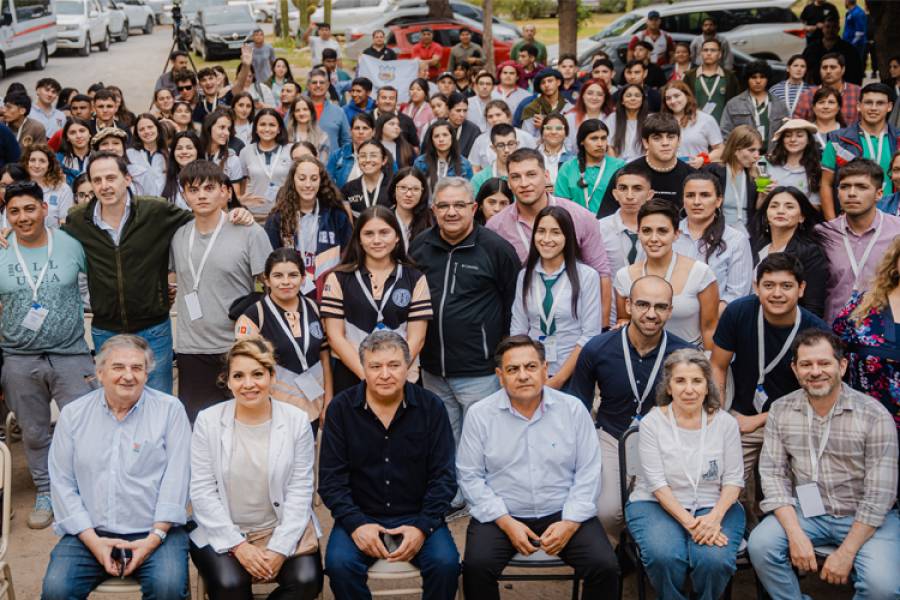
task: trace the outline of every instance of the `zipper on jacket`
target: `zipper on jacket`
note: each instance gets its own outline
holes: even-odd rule
[[[453,273],[451,286],[450,291],[451,295],[455,294],[455,286],[457,278],[457,275],[458,263],[454,263]]]
[[[485,329],[483,322],[481,325],[481,329],[483,345],[484,356],[485,360],[489,360],[488,348]]]
[[[443,286],[439,305],[440,315],[438,322],[438,328],[440,348],[441,368],[441,376],[446,378],[446,356],[444,338],[444,309],[447,296],[451,264],[454,264],[454,275],[456,263],[453,263],[453,254],[456,250],[464,248],[471,248],[475,246],[474,242],[464,246],[457,246],[450,249],[445,269]]]
[[[116,246],[115,251],[117,275],[117,283],[120,306],[120,312],[122,320],[122,331],[127,333],[128,327],[127,314],[125,308],[125,293],[124,288],[121,255],[120,247]]]

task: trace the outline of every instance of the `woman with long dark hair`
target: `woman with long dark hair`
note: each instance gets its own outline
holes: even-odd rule
[[[342,251],[349,242],[352,232],[349,218],[342,204],[340,192],[330,178],[323,164],[312,156],[304,155],[294,161],[284,184],[278,193],[274,210],[270,214],[264,226],[273,248],[294,247],[303,257],[306,271],[311,277],[305,277],[302,293],[310,295],[320,283],[324,283],[324,274],[339,264]]]
[[[252,125],[255,115],[255,108],[252,96],[246,92],[242,92],[233,96],[231,102],[231,106],[235,120],[234,125],[236,138],[241,140],[246,145],[252,144]]]
[[[619,89],[619,101],[614,112],[605,119],[610,139],[611,154],[626,161],[634,160],[644,155],[641,132],[641,123],[649,112],[647,103],[642,87],[635,84],[628,84]]]
[[[814,117],[814,124],[817,130],[816,139],[821,149],[824,149],[827,134],[847,125],[842,114],[842,106],[843,100],[840,92],[830,87],[820,86],[813,95],[812,104],[812,110]]]
[[[390,207],[390,202],[387,189],[391,179],[392,171],[392,157],[383,145],[373,139],[363,142],[357,149],[357,157],[361,172],[360,176],[345,183],[341,189],[345,202],[349,203],[352,212],[355,218],[365,209],[378,204]]]
[[[798,188],[779,186],[769,192],[756,212],[751,228],[751,242],[757,263],[770,254],[784,252],[796,256],[803,266],[806,288],[799,304],[822,318],[824,314],[829,274],[829,265],[825,250],[825,239],[815,226],[824,221],[821,214]]]
[[[275,98],[280,98],[281,91],[283,86],[286,82],[294,82],[294,77],[288,62],[284,57],[279,57],[274,60],[272,64],[272,75],[267,83],[271,89]]]
[[[554,192],[556,196],[566,198],[586,208],[596,214],[606,193],[607,188],[613,176],[626,163],[623,159],[610,155],[608,126],[595,118],[583,122],[578,130],[577,139],[578,154],[577,159],[566,162],[559,169]]]
[[[388,188],[388,196],[401,229],[405,246],[407,250],[413,239],[433,225],[432,213],[429,207],[429,189],[427,179],[423,173],[417,169],[410,167],[400,168],[393,177]]]
[[[258,222],[264,222],[274,206],[278,192],[285,182],[292,165],[284,122],[275,109],[267,107],[257,111],[253,121],[251,143],[242,149],[239,156],[241,167],[246,176],[245,192],[241,197],[241,203],[252,212]]]
[[[193,109],[190,103],[182,101],[176,101],[173,105],[171,121],[174,125],[175,132],[192,131],[196,129],[193,123]]]
[[[424,139],[425,133],[429,125],[433,121],[434,116],[428,100],[429,92],[429,83],[426,79],[420,78],[416,78],[409,86],[409,101],[401,106],[401,112],[412,119],[416,127],[419,139]]]
[[[71,116],[63,127],[60,145],[60,149],[56,156],[66,178],[66,182],[71,185],[75,178],[86,171],[90,153],[91,127],[88,121]]]
[[[413,166],[425,173],[429,181],[430,188],[433,189],[438,179],[444,177],[457,176],[469,179],[473,177],[472,167],[468,160],[460,154],[454,128],[448,120],[437,120],[428,130],[425,136],[421,155],[417,157]]]
[[[183,131],[175,134],[172,140],[168,160],[165,185],[162,194],[168,201],[186,210],[191,210],[184,199],[183,192],[178,177],[181,169],[186,165],[202,156],[202,147],[199,137],[192,131]]]
[[[768,177],[772,180],[771,187],[795,187],[805,194],[811,203],[816,206],[820,206],[819,190],[821,179],[821,151],[816,142],[816,127],[806,120],[790,119],[775,132],[773,149],[765,159]]]
[[[687,175],[683,189],[684,210],[686,217],[680,221],[680,234],[673,247],[678,254],[706,263],[715,273],[719,288],[720,310],[724,310],[728,303],[750,293],[753,276],[753,259],[749,240],[746,234],[726,224],[721,208],[723,197],[721,183],[712,173],[700,172]]]
[[[699,109],[693,92],[689,86],[680,80],[674,80],[666,84],[661,91],[663,101],[660,112],[672,114],[678,121],[681,131],[677,153],[679,157],[686,157],[689,164],[695,168],[700,168],[705,162],[703,154],[708,159],[709,155],[721,149],[723,142],[722,134],[717,121],[713,117]]]
[[[500,212],[508,206],[514,201],[514,195],[506,179],[498,177],[492,177],[484,182],[479,190],[475,200],[478,207],[475,216],[475,221],[482,225],[486,224],[492,217]]]
[[[155,177],[161,179],[165,178],[169,148],[168,131],[152,113],[142,113],[136,119],[132,131],[131,146],[125,150],[130,162],[144,166],[148,170],[153,172]]]
[[[379,141],[390,153],[398,168],[411,167],[416,157],[416,150],[403,136],[399,118],[396,113],[382,113],[376,121],[375,126],[374,139]]]
[[[327,161],[327,170],[334,183],[339,187],[343,186],[347,181],[360,177],[361,171],[357,155],[357,150],[362,143],[372,139],[374,134],[374,119],[369,113],[355,113],[350,122],[351,142],[345,144],[335,152],[332,152]]]
[[[233,118],[231,110],[226,108],[217,108],[204,118],[200,136],[201,146],[203,151],[202,158],[211,161],[223,169],[233,187],[237,189],[238,197],[244,194],[244,179],[243,168],[237,152],[231,147],[230,142],[235,135]]]
[[[591,338],[600,333],[601,316],[600,281],[596,271],[580,261],[580,253],[573,222],[567,210],[557,206],[547,206],[536,215],[528,258],[518,278],[509,335],[525,335],[544,343],[550,378],[546,384],[556,389],[562,389],[574,371],[581,349]]]
[[[153,102],[150,112],[160,119],[171,119],[175,100],[173,93],[169,88],[164,87],[155,91]]]
[[[424,343],[428,322],[433,315],[428,284],[424,274],[413,268],[407,256],[400,224],[391,210],[382,206],[371,206],[360,214],[341,262],[327,278],[321,302],[323,319],[331,350],[337,360],[334,370],[334,389],[336,393],[355,385],[366,377],[359,356],[359,345],[369,334],[377,330],[389,329],[398,333],[407,340],[413,360],[408,378],[411,383],[418,379],[418,355]]]

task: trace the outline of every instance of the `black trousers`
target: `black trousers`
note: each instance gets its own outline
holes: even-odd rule
[[[517,552],[508,537],[494,522],[482,523],[473,518],[468,525],[463,568],[463,581],[464,593],[467,600],[499,600],[498,578],[511,559]],[[559,558],[574,569],[577,575],[583,582],[582,599],[617,598],[619,569],[616,557],[599,520],[595,517],[583,523],[560,553]],[[537,519],[518,519],[539,536],[552,524],[561,520],[561,512]]]
[[[225,354],[185,354],[177,353],[176,358],[178,369],[178,395],[185,407],[190,423],[193,424],[199,412],[231,397],[231,393],[225,385],[219,383],[218,378],[224,369]]]
[[[191,558],[205,582],[210,600],[252,600],[252,578],[235,557],[228,553],[219,554],[209,545],[199,548],[191,542],[190,549]],[[268,600],[314,600],[323,588],[324,577],[320,552],[314,554],[289,557],[283,564],[275,580],[279,585],[268,597]]]

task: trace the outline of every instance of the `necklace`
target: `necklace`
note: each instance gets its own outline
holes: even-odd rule
[[[645,157],[647,163],[650,168],[657,172],[664,173],[671,172],[677,165],[677,160],[673,163],[671,167],[661,167],[654,165],[649,156],[649,155]]]

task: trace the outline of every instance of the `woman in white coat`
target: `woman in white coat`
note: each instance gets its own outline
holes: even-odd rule
[[[270,581],[278,583],[278,588],[268,596],[269,600],[311,600],[317,597],[323,586],[323,573],[317,540],[318,528],[311,506],[314,489],[314,439],[308,416],[297,407],[270,399],[269,393],[275,370],[274,352],[270,343],[259,337],[237,341],[226,356],[226,382],[235,398],[200,412],[196,421],[191,446],[191,499],[196,528],[191,534],[191,557],[206,584],[210,600],[251,600],[253,582]]]

